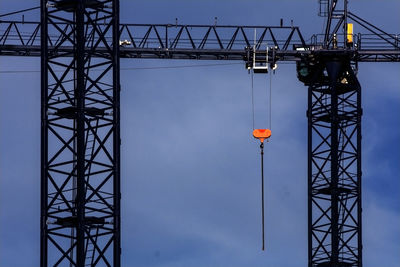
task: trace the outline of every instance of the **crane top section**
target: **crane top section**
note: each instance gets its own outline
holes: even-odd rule
[[[351,60],[362,62],[387,62],[400,61],[400,35],[389,34],[381,30],[357,16],[348,11],[346,21],[351,19],[354,23],[354,29],[364,29],[366,33],[355,34],[347,32],[338,33],[338,26],[326,36],[325,34],[317,34],[305,39],[302,34],[299,27],[293,25],[267,26],[219,25],[148,24],[120,24],[120,58],[128,58],[194,59],[205,60],[239,60],[252,63],[256,51],[268,50],[268,57],[272,62],[283,61],[298,61],[305,56],[317,53],[329,53],[350,55]],[[40,56],[41,52],[40,39],[40,22],[17,20],[0,20],[0,56]],[[69,21],[64,18],[52,17],[53,25],[49,25],[50,38],[47,45],[57,48],[58,53],[67,57],[73,56],[73,41],[68,38],[73,30],[73,21]],[[98,38],[98,30],[88,23],[85,39],[87,49],[95,49],[99,55],[106,52],[106,47],[92,43],[93,38]],[[352,46],[346,45],[348,39],[352,39]],[[261,61],[266,58],[265,53],[259,57]],[[103,37],[111,40],[111,36],[106,35]],[[106,27],[99,23],[96,27]]]

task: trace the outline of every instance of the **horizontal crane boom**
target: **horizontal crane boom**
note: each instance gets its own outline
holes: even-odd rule
[[[340,53],[348,55],[355,61],[362,62],[400,62],[400,44],[398,35],[390,35],[383,38],[374,34],[359,34],[355,36],[355,47],[339,47],[335,50],[324,48],[320,35],[313,35],[307,43],[297,26],[242,26],[220,25],[136,24],[120,24],[120,58],[147,58],[217,60],[239,60],[249,62],[252,58],[254,49],[261,50],[269,47],[268,53],[270,58],[276,61],[297,61],[302,57],[315,53]],[[40,22],[10,21],[0,21],[0,56],[40,56],[41,52],[40,39]],[[66,22],[61,24],[57,23],[57,32],[51,33],[51,40],[59,55],[72,56],[73,49],[66,40],[72,28],[70,23]],[[86,33],[86,47],[90,49],[91,40],[96,33],[95,28],[91,31]],[[107,48],[100,46],[95,46],[95,50],[101,57]]]

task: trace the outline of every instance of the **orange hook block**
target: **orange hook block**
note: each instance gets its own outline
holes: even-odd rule
[[[271,134],[271,130],[267,129],[255,129],[254,131],[253,129],[253,134],[254,138],[256,138],[260,140],[262,144],[265,141],[263,140],[270,138]]]

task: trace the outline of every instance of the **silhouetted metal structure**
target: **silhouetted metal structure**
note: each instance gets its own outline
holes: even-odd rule
[[[306,83],[309,87],[308,92],[308,171],[309,251],[309,266],[362,266],[361,217],[361,88],[349,59],[345,56],[321,56],[315,61],[314,70]]]
[[[41,216],[41,266],[56,266],[60,265],[81,266],[120,266],[120,159],[119,98],[119,40],[118,1],[52,1],[42,0],[41,5],[41,41],[42,131]],[[69,51],[59,51],[64,47],[68,47]]]
[[[306,43],[298,27],[281,25],[276,27],[258,26],[191,25],[165,24],[119,24],[119,0],[41,0],[41,22],[17,21],[0,21],[0,56],[42,56],[42,98],[41,266],[120,266],[120,173],[119,58],[142,58],[244,61],[250,69],[254,58],[272,67],[277,61],[296,61],[299,80],[308,86],[308,174],[309,266],[362,267],[361,210],[361,88],[356,76],[358,62],[400,62],[399,36],[385,32],[347,10],[347,0],[342,0],[344,8],[340,11],[336,0],[320,0],[320,16],[327,16],[327,26],[324,35],[312,35],[311,42]],[[365,29],[367,33],[355,35],[348,32],[348,19]]]

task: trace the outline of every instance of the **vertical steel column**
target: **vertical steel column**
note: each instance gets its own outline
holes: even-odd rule
[[[76,213],[76,260],[77,266],[85,266],[85,193],[85,154],[86,150],[85,139],[85,91],[85,79],[86,79],[84,71],[85,65],[85,45],[86,45],[84,33],[85,25],[84,11],[85,11],[84,1],[81,0],[76,3],[74,14],[75,20],[75,52],[74,57],[76,61],[75,80],[76,78],[74,92],[75,96],[76,120],[76,187],[76,197],[75,201]]]
[[[331,135],[330,139],[331,145],[331,168],[330,172],[331,178],[330,188],[331,200],[331,247],[332,245],[331,263],[334,263],[333,266],[338,266],[339,258],[339,202],[338,190],[339,176],[339,156],[338,158],[339,146],[338,134],[339,127],[338,100],[338,90],[337,86],[340,72],[342,72],[342,62],[338,61],[331,61],[326,63],[326,67],[330,85],[329,86],[331,98],[330,117],[329,119],[331,124]]]
[[[47,107],[48,99],[47,101],[48,78],[47,68],[48,54],[47,39],[44,33],[48,33],[47,20],[48,15],[45,1],[41,0],[41,31],[42,35],[41,42],[41,167],[40,192],[41,196],[40,199],[41,203],[40,226],[40,266],[43,267],[48,266],[47,262],[48,254],[48,237],[47,239],[48,231],[47,223],[48,199],[48,181],[47,177],[48,169],[48,127],[47,123],[48,119],[47,112],[48,108]]]
[[[357,130],[356,128],[357,134],[357,189],[358,203],[357,207],[358,229],[358,236],[357,234],[358,242],[358,263],[357,267],[362,267],[363,265],[362,248],[363,250],[362,239],[362,164],[361,156],[362,150],[362,134],[361,123],[363,111],[362,109],[361,86],[357,81],[358,88],[357,101]]]
[[[41,0],[41,61],[42,101],[41,118],[42,122],[41,141],[41,267],[50,266],[120,266],[120,166],[119,63],[119,5],[118,0],[89,1],[85,0]]]
[[[334,57],[328,56],[321,56],[315,61],[317,65],[313,68],[312,78],[308,91],[308,183],[309,249],[309,267],[337,267],[362,266],[361,252],[362,248],[361,237],[361,89],[349,58],[345,56]]]
[[[120,92],[121,88],[120,81],[120,62],[119,58],[120,54],[119,47],[120,30],[119,11],[119,0],[114,0],[112,4],[113,23],[112,28],[112,49],[113,81],[113,94],[114,98],[113,111],[113,120],[114,124],[113,127],[114,131],[113,140],[114,175],[113,190],[114,215],[113,220],[114,241],[113,242],[113,259],[114,267],[118,267],[121,266],[121,201],[120,168],[120,148],[121,144],[120,133]]]
[[[312,186],[313,168],[312,155],[313,145],[312,141],[313,129],[312,115],[313,105],[313,91],[311,86],[309,86],[308,91],[308,106],[306,114],[308,119],[307,136],[307,154],[308,152],[307,159],[308,157],[307,166],[307,193],[308,197],[307,199],[308,203],[307,207],[308,213],[308,220],[307,218],[308,224],[308,267],[313,267],[313,227],[312,218],[313,212],[312,214],[313,201]],[[316,77],[313,77],[313,82],[316,82]],[[317,76],[318,73],[314,73],[314,76]]]

